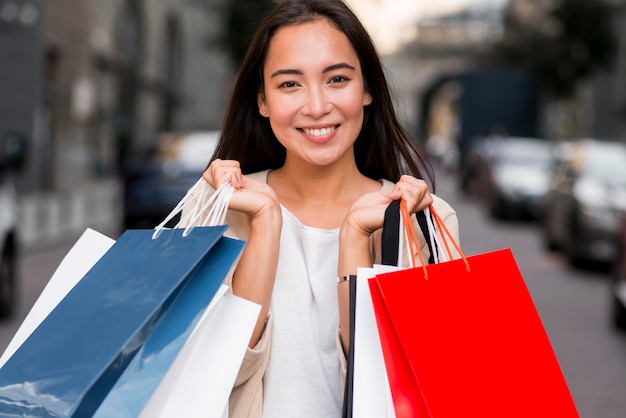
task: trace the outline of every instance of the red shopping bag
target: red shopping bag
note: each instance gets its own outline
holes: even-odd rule
[[[377,320],[383,354],[385,358],[388,379],[392,392],[393,404],[396,417],[432,417],[425,401],[416,375],[412,370],[411,362],[402,346],[402,342],[395,328],[389,325],[394,322],[387,311],[376,308],[385,304],[381,292],[371,290],[372,301],[376,310]]]
[[[393,347],[384,350],[386,369],[396,370],[403,353],[410,365],[407,369],[418,383],[419,392],[414,394],[414,400],[425,403],[425,413],[405,413],[396,409],[397,417],[423,417],[449,418],[466,417],[578,417],[577,411],[548,337],[511,251],[505,249],[450,261],[379,275],[369,281],[378,326],[384,346]],[[395,384],[390,380],[395,405],[396,397],[406,391],[407,385]],[[445,228],[439,219],[436,226]]]

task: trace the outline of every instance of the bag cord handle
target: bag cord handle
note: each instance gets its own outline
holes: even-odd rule
[[[235,190],[231,183],[223,183],[217,190],[213,190],[202,177],[188,191],[185,195],[160,224],[156,226],[152,238],[155,239],[165,227],[165,225],[192,203],[192,199],[195,195],[195,202],[190,212],[183,216],[174,227],[175,229],[184,228],[183,237],[187,236],[196,225],[205,226],[214,226],[224,224],[226,217],[229,203]]]
[[[416,232],[411,221],[411,216],[405,201],[397,200],[390,203],[385,213],[382,235],[382,264],[389,265],[398,265],[399,254],[402,247],[402,243],[406,238],[406,245],[411,254],[408,258],[411,268],[415,267],[415,256],[419,258],[424,268],[424,273],[427,278],[423,254],[422,254]],[[464,261],[468,272],[470,268],[468,262],[460,247],[432,204],[422,211],[415,214],[421,231],[424,236],[430,252],[428,264],[433,264],[454,259],[450,243]],[[439,254],[439,249],[444,250],[443,254]]]

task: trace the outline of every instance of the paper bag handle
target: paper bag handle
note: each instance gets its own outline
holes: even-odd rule
[[[415,256],[418,255],[423,267],[425,265],[416,232],[411,221],[411,216],[404,201],[397,200],[390,203],[386,210],[385,215],[382,234],[382,255],[381,260],[382,264],[397,266],[404,240],[410,252],[409,258],[410,268],[415,268]],[[444,249],[448,260],[452,260],[454,257],[449,244],[451,243],[465,263],[469,271],[469,265],[459,246],[443,221],[432,205],[415,214],[421,231],[424,236],[430,252],[428,264],[440,263],[439,250]],[[445,260],[444,253],[441,258]],[[425,269],[426,278],[427,273]]]
[[[156,226],[153,235],[153,239],[157,238],[161,231],[165,229],[165,225],[169,222],[188,205],[191,203],[191,198],[195,196],[195,203],[190,212],[180,219],[174,228],[186,228],[183,232],[183,236],[187,236],[199,220],[203,218],[199,225],[204,226],[211,226],[222,225],[225,221],[229,203],[235,190],[231,183],[223,183],[217,190],[213,190],[202,177],[188,191],[185,195],[160,224]]]
[[[406,221],[401,217],[400,200],[395,200],[390,203],[385,212],[382,234],[381,264],[388,265],[398,266],[400,255],[403,251],[402,243],[406,242],[408,248],[412,245],[407,241],[408,235],[405,229]],[[441,246],[437,237],[433,235],[435,230],[431,216],[426,208],[426,210],[415,213],[415,217],[425,238],[429,249],[430,255],[428,262],[430,265],[438,262],[437,254]]]
[[[436,230],[438,230],[447,254],[450,260],[453,260],[453,255],[449,245],[447,244],[451,243],[464,262],[467,271],[470,271],[469,262],[451,233],[439,215],[435,210],[432,204],[428,206],[428,211],[431,214],[435,224],[435,230],[433,237],[437,238],[437,234]],[[413,228],[410,226],[405,225],[405,228],[409,228],[412,232],[412,238],[413,236],[417,244],[417,237]],[[403,209],[401,204],[401,210],[404,210],[408,215],[408,210],[405,204]],[[428,215],[427,218],[431,218]]]

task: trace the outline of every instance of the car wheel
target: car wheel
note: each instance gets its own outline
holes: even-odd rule
[[[500,219],[504,217],[503,210],[501,205],[498,199],[494,197],[490,197],[487,204],[489,216],[494,219]]]
[[[613,301],[612,306],[613,304],[612,311],[612,322],[614,327],[619,330],[626,331],[626,309],[617,296],[613,295],[612,297]]]
[[[619,291],[618,286],[620,283],[620,279],[617,267],[612,275],[613,279],[611,282],[611,321],[614,328],[619,330],[626,331],[626,308],[623,303],[617,295]]]
[[[583,258],[579,249],[578,243],[581,242],[580,231],[579,233],[578,219],[577,215],[573,210],[570,220],[569,236],[567,237],[565,246],[565,250],[567,261],[570,266],[576,267],[580,267],[583,263]]]
[[[541,218],[540,223],[541,221],[541,226],[543,241],[544,248],[549,251],[553,252],[558,250],[558,245],[556,241],[552,235],[549,223],[550,221],[548,215],[544,213]]]
[[[10,249],[6,249],[2,255],[0,261],[0,317],[9,317],[13,312],[16,295],[16,270],[17,261],[15,252]]]

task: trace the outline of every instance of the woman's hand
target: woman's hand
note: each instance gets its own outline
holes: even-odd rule
[[[359,232],[364,236],[368,237],[375,231],[382,228],[383,224],[385,211],[390,203],[394,200],[403,199],[406,203],[408,208],[411,213],[417,212],[425,208],[431,204],[433,200],[427,184],[423,180],[404,174],[396,184],[393,189],[374,192],[364,195],[353,203],[344,221],[342,228],[347,228],[355,232]]]
[[[433,203],[433,199],[430,193],[427,183],[424,181],[408,175],[403,175],[395,186],[390,192],[391,200],[396,200],[400,198],[404,200],[410,213],[415,213],[424,209]]]
[[[240,167],[239,162],[234,160],[225,160],[215,159],[210,165],[203,174],[204,180],[216,190],[223,184],[229,182],[236,188],[236,192],[232,196],[229,207],[230,209],[248,214],[253,219],[257,218],[265,212],[269,210],[276,210],[280,208],[277,196],[273,189],[264,182],[253,180],[243,176]]]

